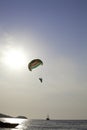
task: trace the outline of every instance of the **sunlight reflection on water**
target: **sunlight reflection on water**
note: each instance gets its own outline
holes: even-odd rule
[[[15,118],[4,118],[0,119],[2,121],[12,123],[19,123],[19,124],[25,121],[27,119],[21,119],[17,118],[19,119]]]
[[[0,118],[0,121],[10,123],[15,123],[13,124],[18,123],[19,125],[14,128],[3,128],[5,129],[1,128],[0,129],[1,130],[13,130],[17,129],[21,130],[26,129],[25,126],[26,128],[25,122],[26,124],[27,119],[13,118]]]

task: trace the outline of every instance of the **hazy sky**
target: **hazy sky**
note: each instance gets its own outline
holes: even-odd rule
[[[87,0],[0,0],[0,113],[8,114],[13,116],[22,115],[26,116],[29,118],[40,118],[44,119],[48,113],[52,119],[87,119]],[[44,65],[39,67],[35,69],[31,72],[29,71],[27,66],[30,61],[35,58],[39,58],[43,61]],[[38,77],[43,77],[43,83],[40,83]]]

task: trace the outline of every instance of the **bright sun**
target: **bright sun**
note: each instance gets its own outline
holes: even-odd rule
[[[26,63],[26,59],[24,53],[20,50],[12,49],[10,50],[6,52],[5,52],[4,56],[4,60],[5,64],[9,66],[10,68],[14,69],[18,69],[22,68],[25,64]]]

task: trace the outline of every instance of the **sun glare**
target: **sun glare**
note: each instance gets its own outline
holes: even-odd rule
[[[10,50],[6,52],[5,51],[4,60],[5,64],[9,66],[10,68],[14,69],[18,69],[22,68],[25,64],[26,63],[26,59],[24,53],[22,51],[18,50],[10,49],[12,50]]]

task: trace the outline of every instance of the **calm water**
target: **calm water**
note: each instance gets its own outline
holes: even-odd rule
[[[44,120],[32,120],[18,119],[12,119],[8,118],[10,119],[3,119],[3,121],[4,121],[8,122],[6,121],[13,123],[19,123],[19,125],[15,128],[11,129],[5,128],[0,128],[0,130],[87,130],[87,120],[52,120],[48,121]]]

